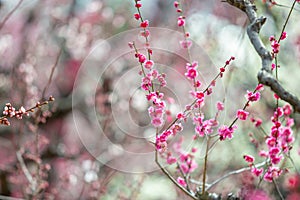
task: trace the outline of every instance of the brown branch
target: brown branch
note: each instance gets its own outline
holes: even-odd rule
[[[179,163],[180,162],[177,162],[177,166],[181,174],[184,178],[185,181],[187,185],[186,187],[187,191],[191,192],[189,184],[188,175],[184,173]]]
[[[230,172],[221,177],[210,184],[206,184],[207,186],[207,191],[209,190],[217,184],[227,178],[233,175],[236,175],[246,171],[252,170],[251,169],[250,167],[246,167],[244,168],[243,168],[233,171]],[[264,161],[260,163],[255,165],[256,168],[260,167],[266,164],[268,162]],[[195,184],[195,181],[194,182]]]
[[[60,49],[55,61],[54,65],[52,67],[50,75],[47,83],[42,92],[42,100],[44,100],[46,92],[47,91],[49,87],[52,82],[53,77],[55,69],[56,69],[59,61],[59,59],[62,53],[63,47],[63,45]]]
[[[35,180],[29,171],[23,159],[21,151],[20,150],[16,152],[17,158],[18,161],[24,174],[30,185],[30,187],[33,193],[34,192],[35,192],[37,188],[37,184],[36,179]]]
[[[271,66],[273,58],[270,52],[267,50],[259,36],[259,32],[262,26],[266,22],[266,17],[260,16],[262,17],[257,17],[255,8],[252,3],[248,0],[234,0],[234,2],[239,2],[239,7],[242,3],[245,8],[243,11],[246,13],[250,22],[247,29],[247,33],[250,40],[253,46],[260,57],[261,58],[262,66],[257,76],[259,83],[270,87],[272,91],[276,93],[281,99],[289,103],[293,106],[295,112],[300,113],[300,101],[298,97],[292,94],[286,90],[272,74]],[[235,6],[235,3],[229,3],[233,6]],[[293,10],[295,2],[291,8]],[[291,11],[289,14],[290,15]]]
[[[3,20],[0,25],[0,30],[1,30],[7,21],[11,16],[19,7],[22,3],[23,1],[24,0],[20,0],[16,6],[9,12]]]
[[[272,181],[278,194],[280,199],[283,200],[284,200],[284,198],[281,192],[275,179],[272,180]]]
[[[197,196],[196,198],[193,193],[189,192],[187,189],[180,185],[168,171],[168,170],[165,169],[160,163],[158,159],[158,152],[159,151],[155,150],[155,161],[156,163],[164,174],[174,183],[177,187],[187,195],[193,199],[197,200]]]

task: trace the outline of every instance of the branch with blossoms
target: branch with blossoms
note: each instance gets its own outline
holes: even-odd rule
[[[272,43],[272,52],[269,52],[263,43],[259,36],[259,33],[266,20],[265,16],[257,17],[256,10],[254,4],[247,0],[225,0],[230,4],[240,9],[247,14],[247,16],[250,22],[247,29],[247,33],[250,40],[256,51],[261,58],[262,66],[261,70],[258,73],[257,77],[259,82],[271,88],[279,98],[287,102],[293,106],[295,112],[300,113],[300,102],[299,98],[295,95],[286,90],[282,85],[277,79],[277,69],[278,65],[273,63],[272,62],[274,58],[279,52],[280,44],[280,40],[286,39],[286,34],[284,30],[293,10],[295,6],[296,2],[300,2],[299,0],[294,0],[287,18],[286,22],[283,27],[279,39],[277,40],[273,37],[269,38]],[[276,78],[272,74],[272,69],[276,68]]]
[[[213,118],[207,119],[203,111],[206,97],[213,93],[213,88],[216,84],[217,80],[222,78],[227,66],[236,58],[232,56],[225,64],[204,90],[201,90],[202,83],[198,80],[199,76],[198,62],[193,60],[189,51],[192,44],[191,40],[189,39],[190,35],[185,29],[186,19],[181,1],[175,1],[174,6],[178,14],[177,21],[177,26],[182,29],[183,36],[183,40],[179,42],[181,47],[187,50],[188,60],[185,66],[186,71],[184,74],[187,79],[193,83],[193,88],[190,92],[193,99],[192,103],[188,104],[183,112],[177,113],[176,117],[163,131],[159,132],[159,128],[163,127],[164,117],[166,110],[166,104],[163,93],[160,89],[166,86],[165,74],[160,74],[155,68],[154,61],[150,59],[153,52],[150,46],[150,42],[149,38],[150,32],[148,29],[149,21],[143,19],[140,9],[142,5],[140,0],[135,0],[135,5],[137,12],[133,17],[140,22],[140,26],[142,29],[140,35],[145,38],[145,47],[146,55],[137,47],[133,41],[129,43],[130,48],[134,49],[135,55],[140,65],[141,69],[139,73],[142,77],[141,89],[147,91],[146,98],[151,105],[148,110],[151,120],[152,125],[156,128],[155,147],[155,161],[159,167],[170,180],[180,189],[186,194],[193,199],[215,199],[215,193],[208,192],[213,186],[230,176],[234,175],[247,171],[251,171],[253,175],[265,181],[274,183],[280,196],[282,196],[276,184],[276,179],[281,175],[283,170],[279,165],[284,157],[288,157],[294,141],[293,132],[291,128],[294,124],[293,120],[290,116],[292,112],[291,106],[286,104],[283,108],[278,106],[278,98],[282,98],[279,93],[275,95],[277,102],[276,110],[271,118],[273,125],[269,134],[265,132],[266,137],[267,151],[260,151],[259,156],[265,159],[263,163],[255,164],[255,158],[251,155],[246,154],[242,157],[250,166],[229,173],[209,184],[206,178],[208,170],[208,157],[209,153],[218,142],[232,139],[237,128],[236,122],[240,121],[242,122],[248,119],[250,112],[246,111],[251,104],[260,100],[263,86],[268,85],[261,81],[253,91],[247,91],[245,105],[236,111],[236,116],[229,126],[219,124],[218,119],[219,113],[224,110],[224,106],[222,102],[217,102],[217,112]],[[206,140],[206,146],[204,160],[202,170],[202,183],[195,187],[196,182],[191,178],[191,174],[198,168],[194,154],[198,149],[192,148],[191,152],[187,152],[182,149],[183,136],[178,143],[177,141],[173,146],[176,156],[172,154],[168,145],[169,140],[183,130],[183,125],[188,119],[189,117],[195,126],[194,133],[194,140]],[[257,7],[249,1],[243,1],[227,0],[227,2],[245,12],[250,10],[255,12]],[[271,39],[273,52],[265,55],[270,55],[272,59],[279,53],[279,42],[287,37],[283,31],[279,40]],[[159,156],[169,165],[176,164],[177,174],[177,179],[162,165]],[[258,20],[255,31],[258,35],[260,28],[265,21],[265,17]],[[256,127],[261,127],[262,123],[260,119],[250,118]],[[159,88],[154,87],[155,81],[158,81]],[[277,64],[275,64],[276,72],[277,73]],[[276,75],[274,80],[278,82]],[[214,142],[210,142],[214,138],[216,138]],[[291,104],[295,109],[295,104]]]
[[[289,92],[279,83],[278,76],[278,55],[280,51],[280,41],[285,40],[287,36],[285,29],[295,5],[300,0],[295,0],[292,5],[290,11],[281,31],[279,39],[275,39],[274,35],[269,38],[271,43],[272,51],[270,52],[267,50],[259,36],[259,33],[266,20],[264,16],[257,17],[255,6],[253,3],[247,0],[239,1],[227,1],[228,3],[240,9],[247,14],[250,23],[247,29],[247,33],[250,40],[256,51],[261,58],[262,63],[262,67],[257,76],[260,83],[270,87],[275,92],[274,96],[276,100],[276,108],[271,119],[273,126],[272,126],[269,134],[267,134],[265,142],[267,146],[268,150],[266,151],[263,150],[259,152],[259,156],[266,159],[266,168],[258,168],[254,163],[255,160],[253,156],[249,155],[244,155],[245,162],[248,162],[252,172],[255,176],[263,178],[266,182],[273,182],[280,198],[280,199],[284,199],[278,187],[276,180],[284,171],[280,164],[284,158],[289,158],[293,164],[294,163],[290,156],[290,150],[292,149],[295,138],[293,134],[292,127],[294,125],[294,121],[290,116],[292,112],[291,104],[295,112],[300,112],[300,101],[297,96],[294,95]],[[279,98],[289,103],[291,103],[281,107],[278,106]],[[275,72],[275,76],[271,75],[274,70]],[[275,63],[271,62],[275,59]]]
[[[189,179],[190,173],[194,171],[197,167],[193,155],[188,153],[187,154],[182,152],[181,148],[177,149],[178,154],[180,158],[179,162],[168,150],[168,146],[167,141],[183,129],[182,122],[186,121],[188,117],[192,118],[195,125],[195,139],[205,137],[209,141],[211,137],[216,137],[210,135],[218,124],[217,117],[219,112],[224,109],[221,102],[218,103],[218,111],[215,118],[204,120],[204,114],[201,110],[205,103],[205,97],[211,95],[216,84],[217,79],[222,78],[226,68],[236,58],[232,57],[226,61],[224,66],[219,69],[220,71],[213,79],[203,91],[198,91],[202,84],[198,79],[198,61],[192,61],[189,51],[192,43],[189,39],[189,34],[185,29],[185,17],[180,2],[175,1],[174,5],[178,14],[177,25],[182,28],[184,40],[180,41],[181,47],[187,50],[189,57],[189,62],[186,63],[186,71],[185,75],[188,80],[192,81],[194,88],[194,90],[190,92],[195,101],[186,106],[185,110],[177,114],[175,119],[166,127],[162,133],[158,133],[158,128],[162,126],[166,105],[165,101],[163,99],[165,95],[154,88],[154,81],[158,79],[160,88],[166,86],[165,75],[158,72],[154,67],[154,63],[151,59],[152,51],[150,48],[148,37],[150,32],[147,28],[149,25],[149,21],[142,18],[140,9],[142,5],[140,1],[135,1],[135,6],[137,9],[138,13],[134,14],[134,18],[140,21],[140,26],[142,29],[141,34],[145,39],[147,56],[140,52],[133,41],[129,43],[130,48],[134,49],[136,57],[140,65],[141,69],[139,74],[142,76],[142,81],[141,88],[149,93],[146,96],[147,100],[152,104],[148,110],[151,120],[152,125],[157,128],[156,134],[155,151],[155,160],[159,167],[180,189],[193,198],[197,198],[197,196],[207,196],[206,187],[202,187],[202,194],[195,194],[191,189],[189,185]],[[165,158],[168,164],[177,163],[177,168],[181,175],[176,179],[164,168],[162,166],[158,159],[158,154],[163,158]],[[219,140],[224,140],[231,137],[235,127],[233,124],[229,128],[224,126],[219,129]],[[210,143],[207,142],[206,156],[203,169],[203,186],[206,182],[206,178],[208,151],[211,149]],[[251,92],[250,96],[256,95],[260,93],[252,94]],[[196,152],[195,148],[192,152]]]
[[[40,109],[43,105],[47,105],[48,103],[53,101],[55,100],[54,97],[50,96],[47,101],[39,102],[36,103],[36,105],[28,109],[25,109],[22,105],[17,111],[15,107],[13,107],[11,103],[6,103],[3,111],[3,115],[4,116],[0,117],[0,124],[8,126],[10,126],[9,118],[15,118],[20,120],[24,117],[22,116],[29,116],[30,113],[34,113],[36,111],[34,110]]]

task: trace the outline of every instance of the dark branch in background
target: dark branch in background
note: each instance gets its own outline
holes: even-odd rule
[[[22,3],[23,1],[24,0],[20,0],[16,6],[9,12],[0,24],[0,28],[1,30],[3,26],[4,26],[6,22],[11,16],[19,7]]]
[[[293,106],[295,112],[300,113],[300,101],[297,96],[294,95],[287,91],[272,74],[271,65],[273,59],[271,53],[267,50],[259,36],[259,32],[262,26],[266,22],[266,17],[260,16],[262,17],[257,17],[255,5],[248,0],[226,0],[226,2],[240,9],[246,13],[250,22],[247,29],[247,33],[250,40],[256,51],[261,58],[262,63],[262,67],[258,73],[257,77],[259,82],[263,84],[270,87],[272,91],[276,93],[281,99],[289,103]],[[290,10],[289,17],[294,7],[296,1],[295,0]]]
[[[43,90],[42,95],[42,101],[45,97],[46,91],[47,91],[51,83],[53,78],[54,72],[58,64],[59,59],[62,53],[63,47],[61,47],[55,61],[54,65],[52,66],[50,75],[47,83]]]

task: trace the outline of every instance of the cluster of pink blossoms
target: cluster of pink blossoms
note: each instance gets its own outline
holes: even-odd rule
[[[228,138],[229,139],[231,139],[233,136],[234,131],[237,129],[237,126],[235,125],[229,127],[225,125],[224,125],[222,126],[218,129],[218,131],[220,140],[222,141]]]
[[[8,118],[14,118],[14,117],[20,120],[22,119],[24,115],[28,117],[30,112],[34,112],[35,109],[47,104],[50,102],[54,101],[56,99],[52,96],[50,96],[48,100],[41,103],[39,102],[37,102],[35,106],[27,110],[22,106],[21,107],[19,110],[17,110],[10,104],[12,103],[6,103],[5,107],[4,108],[3,115],[4,116],[0,117],[0,124],[8,126],[10,125]]]
[[[291,128],[294,124],[294,120],[288,116],[292,113],[292,109],[290,105],[286,105],[283,107],[278,107],[271,118],[273,125],[270,131],[270,135],[267,137],[265,142],[269,151],[260,151],[259,154],[260,157],[266,158],[268,167],[264,172],[264,168],[256,168],[254,164],[255,160],[253,156],[249,155],[244,156],[245,161],[249,163],[251,167],[251,172],[256,176],[260,176],[264,173],[263,177],[265,181],[272,182],[274,178],[279,177],[283,170],[277,166],[282,160],[285,154],[289,152],[295,139],[293,135],[293,132]],[[285,122],[284,126],[281,121]]]
[[[271,43],[272,50],[272,54],[275,55],[279,53],[280,45],[277,40],[276,40],[274,36],[271,36],[269,39]]]
[[[254,102],[259,101],[259,100],[261,96],[260,91],[264,90],[263,84],[258,84],[254,91],[255,92],[249,91],[247,91],[247,95],[246,93],[245,97],[248,101],[249,102]]]
[[[152,125],[157,128],[162,126],[164,122],[164,116],[166,108],[166,104],[162,97],[164,97],[163,93],[157,92],[154,91],[154,81],[157,80],[160,88],[166,86],[165,74],[160,74],[157,70],[153,68],[155,63],[151,60],[147,60],[146,56],[145,55],[140,53],[136,53],[136,57],[139,61],[143,69],[140,71],[140,75],[143,75],[141,87],[144,90],[149,92],[149,94],[145,96],[149,102],[151,102],[152,106],[150,106],[148,110],[151,120]]]
[[[153,81],[158,80],[160,88],[161,87],[165,87],[166,85],[165,74],[159,74],[157,70],[153,69],[154,63],[152,60],[147,60],[145,55],[141,54],[142,53],[137,53],[136,56],[143,67],[145,69],[149,71],[143,75],[141,87],[142,89],[150,93],[146,96],[147,100],[153,104],[148,110],[149,114],[151,118],[151,122],[154,127],[160,127],[163,125],[164,121],[164,117],[166,105],[165,101],[162,100],[164,95],[162,94],[164,93],[154,92],[150,92],[151,91],[153,90]],[[139,73],[142,75],[144,70]]]
[[[167,162],[168,164],[172,164],[177,162],[178,166],[177,167],[179,172],[184,176],[191,173],[197,169],[198,167],[198,165],[195,160],[195,155],[194,155],[197,151],[197,149],[192,147],[191,152],[186,152],[182,149],[183,137],[181,137],[175,144],[174,142],[173,148],[178,157],[178,159],[173,156],[172,156],[171,152],[168,152],[167,157]],[[184,187],[187,185],[185,179],[180,176],[177,178],[177,182]]]
[[[237,126],[233,124],[229,127],[225,125],[222,126],[218,129],[219,135],[221,141],[227,139],[231,139],[233,136],[234,131],[237,129]],[[262,84],[258,84],[254,91],[255,92],[247,91],[247,93],[245,96],[247,100],[247,102],[245,108],[248,107],[250,102],[255,102],[259,100],[261,95],[260,92],[261,91],[264,89]],[[243,109],[239,109],[236,113],[236,118],[243,121],[248,119],[249,113]],[[256,121],[257,125],[258,127],[261,123],[261,120]],[[251,120],[255,120],[254,118]]]
[[[158,93],[152,92],[148,95],[147,96],[147,100],[151,102],[152,102],[153,105],[148,108],[149,115],[150,115],[152,125],[157,128],[162,126],[164,122],[164,117],[166,105],[165,101],[162,100],[163,96],[164,96],[163,93]]]
[[[6,125],[9,126],[10,124],[10,123],[7,118],[7,117],[11,118],[16,117],[18,119],[22,119],[23,115],[24,115],[28,116],[29,114],[23,106],[18,110],[15,109],[11,104],[12,103],[6,103],[5,107],[4,108],[3,115],[6,116],[1,119],[0,120],[0,124]]]
[[[23,106],[18,110],[16,112],[16,110],[10,103],[6,103],[5,107],[4,108],[3,115],[10,117],[10,118],[15,117],[18,119],[22,119],[22,117],[25,113],[25,115],[29,115],[29,114]]]
[[[193,80],[198,76],[197,68],[198,66],[198,62],[196,61],[195,60],[192,64],[188,63],[187,62],[186,67],[187,73],[186,71],[185,75],[188,79]]]
[[[177,1],[174,2],[174,7],[176,8],[176,12],[180,14],[177,19],[177,23],[178,27],[185,27],[186,22],[185,20],[185,16],[182,15],[182,11],[183,12],[181,8],[180,7],[180,3]],[[187,49],[191,47],[192,46],[192,42],[189,38],[190,34],[187,32],[185,32],[184,35],[184,40],[182,40],[179,42],[181,46],[183,49]]]
[[[275,36],[271,35],[273,36],[270,36],[269,40],[271,43],[272,50],[272,54],[274,57],[279,53],[280,47],[279,41],[275,39]],[[283,40],[287,38],[287,33],[285,32],[284,31],[280,37],[280,40]]]
[[[161,153],[165,152],[167,149],[167,141],[170,136],[175,136],[177,133],[182,131],[183,129],[183,127],[181,123],[176,123],[172,125],[171,128],[164,131],[159,135],[156,138],[156,149]],[[172,164],[171,158],[170,156],[169,161],[167,158],[167,162],[170,164]]]
[[[219,125],[218,121],[216,119],[212,119],[204,120],[204,116],[203,114],[199,115],[201,114],[197,115],[193,118],[193,121],[195,125],[195,132],[199,135],[197,136],[203,137],[212,133],[213,133],[213,128]]]
[[[141,86],[142,89],[150,93],[146,96],[147,100],[151,103],[151,105],[148,110],[152,125],[157,128],[162,126],[164,123],[164,117],[166,108],[166,104],[163,99],[164,95],[161,93],[155,90],[154,86],[154,82],[157,81],[159,86],[158,88],[165,87],[167,83],[165,79],[166,75],[163,73],[160,74],[154,67],[155,62],[149,58],[152,54],[152,49],[149,48],[148,37],[150,35],[150,31],[147,29],[149,25],[149,20],[143,20],[139,10],[142,6],[140,0],[135,0],[136,5],[135,6],[139,12],[134,14],[134,18],[137,20],[140,20],[140,27],[144,29],[140,33],[146,40],[146,50],[148,54],[148,59],[145,54],[139,52],[134,45],[134,43],[129,43],[129,47],[133,49],[134,48],[136,52],[135,56],[138,60],[141,66],[141,70],[140,70],[139,74],[143,76]]]
[[[278,43],[281,41],[277,41],[275,38],[275,36],[270,36],[269,41],[270,39],[272,50],[272,56],[275,57],[276,57],[279,52],[280,48],[280,44]],[[286,32],[283,32],[280,38],[280,40],[283,40],[287,38],[287,36]],[[271,68],[273,71],[276,67],[276,64],[274,63],[271,64]],[[278,68],[279,66],[279,65],[277,66]]]
[[[158,82],[160,87],[165,87],[167,83],[165,79],[166,75],[164,73],[160,74],[157,70],[153,69],[153,70],[148,71],[142,79],[141,88],[146,91],[152,91],[153,83],[156,79]],[[147,65],[150,65],[148,64],[146,63],[144,66],[144,68],[149,69]],[[141,76],[143,74],[141,70],[140,72]],[[152,64],[151,64],[152,67],[154,65]],[[153,63],[153,61],[149,61],[151,62]]]

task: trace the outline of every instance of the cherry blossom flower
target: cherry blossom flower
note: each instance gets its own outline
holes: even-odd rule
[[[149,25],[149,21],[148,20],[144,20],[144,21],[140,23],[140,27],[143,28],[147,28]]]
[[[260,93],[258,92],[252,93],[254,92],[248,91],[247,90],[247,94],[246,97],[248,101],[253,102],[258,101],[260,98]]]
[[[177,1],[174,2],[174,7],[177,8],[178,8],[179,4],[179,2]]]
[[[141,8],[142,6],[142,4],[140,3],[136,3],[135,6],[137,8]]]
[[[183,40],[179,42],[181,47],[184,49],[189,49],[192,45],[192,41],[190,40]]]
[[[140,18],[140,16],[137,12],[135,15],[134,13],[134,18],[137,20],[141,19]]]
[[[286,39],[287,37],[287,33],[285,32],[283,32],[280,38],[282,40]]]
[[[140,53],[138,54],[137,55],[137,56],[139,60],[140,63],[144,63],[147,59],[145,55]]]
[[[237,126],[235,125],[231,127],[229,127],[225,125],[222,126],[218,129],[219,135],[221,141],[227,139],[227,138],[230,139],[233,137],[233,133],[236,128],[237,130]]]
[[[218,111],[223,111],[224,110],[224,106],[223,102],[218,101],[216,105]]]
[[[152,69],[153,65],[154,67],[154,62],[152,60],[148,60],[144,63],[144,67],[147,69]]]
[[[242,120],[246,120],[249,114],[249,112],[247,112],[241,109],[238,110],[236,115],[238,119]]]
[[[182,177],[178,177],[177,180],[177,181],[181,186],[186,187],[187,185],[185,181]]]
[[[145,38],[149,37],[150,33],[150,31],[148,30],[142,30],[140,33],[141,36]]]
[[[244,155],[243,157],[245,161],[249,163],[253,163],[255,160],[253,156],[249,155]]]
[[[176,158],[172,156],[168,156],[167,158],[167,162],[169,165],[173,164],[177,162],[177,159]]]
[[[185,24],[185,20],[183,16],[179,16],[178,19],[177,23],[179,27],[186,25]]]
[[[263,168],[258,168],[260,169],[253,167],[251,170],[252,173],[257,177],[259,177],[263,172]]]

